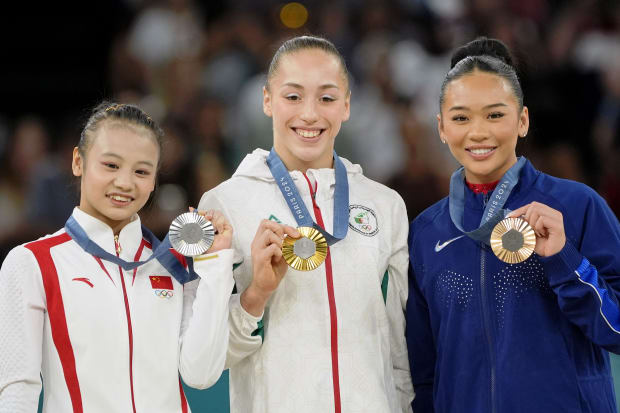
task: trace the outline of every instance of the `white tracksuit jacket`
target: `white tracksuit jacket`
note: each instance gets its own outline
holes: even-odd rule
[[[290,268],[268,303],[262,319],[251,316],[241,308],[238,293],[231,296],[229,321],[230,335],[227,362],[230,372],[231,413],[327,413],[337,411],[345,413],[365,412],[380,413],[410,412],[413,395],[404,331],[405,327],[404,312],[408,291],[407,276],[408,260],[407,243],[408,225],[404,203],[396,192],[363,176],[361,168],[343,159],[348,174],[350,210],[349,226],[346,238],[331,246],[328,260],[314,271],[300,272]],[[267,151],[257,149],[245,158],[231,179],[203,195],[198,208],[222,210],[234,227],[235,262],[244,261],[233,271],[237,290],[243,293],[252,279],[250,246],[261,219],[271,219],[293,226],[298,226],[266,164]],[[309,170],[306,174],[316,194],[313,201],[309,183],[300,171],[290,172],[309,211],[331,234],[333,229],[333,201],[335,178],[333,169]]]
[[[190,411],[179,382],[179,373],[188,385],[203,388],[215,383],[223,370],[228,339],[228,304],[233,284],[232,271],[233,251],[229,249],[209,255],[210,259],[194,263],[200,278],[181,286],[155,259],[134,271],[122,271],[118,265],[98,259],[85,252],[62,229],[54,234],[14,248],[6,258],[0,272],[0,413],[36,413],[41,384],[40,371],[43,377],[44,395],[43,412],[56,413],[74,412],[97,413],[182,413]],[[137,216],[119,233],[120,257],[127,261],[144,260],[153,253],[142,237],[140,220]],[[115,243],[111,227],[76,208],[72,214],[92,240],[110,253],[115,254]]]

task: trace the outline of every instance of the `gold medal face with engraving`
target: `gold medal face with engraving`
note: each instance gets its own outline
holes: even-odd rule
[[[536,237],[535,233],[529,224],[524,220],[520,218],[505,218],[496,225],[492,232],[490,240],[491,247],[496,256],[504,262],[513,264],[522,262],[529,258],[534,251],[536,243]]]
[[[299,238],[286,237],[283,241],[282,250],[284,258],[289,266],[300,271],[309,271],[314,269],[321,265],[326,258],[328,245],[323,235],[317,229],[310,227],[298,227],[297,229],[302,236]]]

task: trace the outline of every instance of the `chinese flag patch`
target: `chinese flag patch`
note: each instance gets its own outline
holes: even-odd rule
[[[170,276],[149,276],[150,281],[153,289],[163,289],[174,290],[172,280]]]

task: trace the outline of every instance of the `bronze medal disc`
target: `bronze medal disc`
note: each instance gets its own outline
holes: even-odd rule
[[[326,258],[328,245],[323,235],[319,231],[312,227],[299,227],[297,229],[302,236],[299,238],[286,237],[283,241],[282,250],[283,256],[290,267],[300,271],[309,271],[314,269],[321,265]]]
[[[529,224],[524,220],[520,218],[505,218],[496,225],[491,234],[490,242],[492,250],[497,257],[504,262],[513,264],[522,262],[528,259],[534,251],[536,243],[536,237],[535,233]]]
[[[169,233],[169,239],[172,246],[176,251],[185,256],[192,257],[200,255],[204,253],[210,248],[214,241],[215,231],[211,222],[207,220],[201,215],[194,212],[187,212],[174,219],[170,226]]]

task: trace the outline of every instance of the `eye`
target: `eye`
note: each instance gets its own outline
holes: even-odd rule
[[[504,113],[500,112],[493,112],[488,115],[489,120],[490,119],[499,119],[505,116]]]
[[[103,164],[106,168],[111,169],[119,169],[119,166],[116,164],[112,162],[103,162]]]
[[[294,93],[292,93],[285,96],[285,99],[292,101],[297,101],[301,100],[301,98],[298,94]]]
[[[147,170],[142,170],[142,169],[140,170],[136,170],[136,174],[140,175],[147,176],[151,174],[151,172]]]
[[[452,116],[452,120],[455,122],[464,122],[469,119],[464,115],[460,114],[459,114]]]
[[[332,102],[336,101],[336,98],[329,95],[325,95],[320,97],[320,101],[325,102]]]

